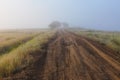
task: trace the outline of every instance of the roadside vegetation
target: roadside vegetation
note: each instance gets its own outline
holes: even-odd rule
[[[3,53],[1,52],[0,54],[3,54],[1,55],[0,56],[0,77],[2,77],[9,76],[10,74],[18,71],[24,68],[29,65],[33,62],[33,56],[29,54],[34,54],[34,52],[42,50],[41,47],[43,44],[47,42],[50,38],[51,37],[54,35],[54,31],[41,31],[39,32],[28,33],[26,34],[25,32],[25,35],[21,34],[21,39],[20,37],[19,39],[20,36],[17,36],[16,34],[15,40],[9,39],[13,41],[8,42],[10,41],[8,40],[4,41],[4,44],[0,45],[2,46],[6,46],[6,47],[8,46],[13,48],[15,49],[11,49],[10,51],[5,50],[5,52]],[[4,48],[0,48],[2,51],[3,49]],[[20,45],[16,47],[15,46],[17,45]],[[25,40],[27,41],[22,41]],[[14,47],[12,47],[13,45]],[[15,36],[15,33],[14,34]],[[5,44],[7,45],[4,45]]]
[[[90,38],[100,42],[102,44],[112,48],[113,49],[119,52],[120,52],[120,32],[111,32],[101,31],[87,30],[71,30],[76,33]]]
[[[35,33],[30,35],[27,33],[28,34],[20,33],[16,33],[15,35],[15,33],[11,35],[7,33],[9,35],[3,36],[5,37],[0,39],[4,41],[1,41],[0,46],[0,55],[1,55],[12,50],[22,44],[30,40],[34,37],[38,35],[40,33]]]

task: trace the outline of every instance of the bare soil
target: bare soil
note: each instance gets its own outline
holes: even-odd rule
[[[120,54],[119,54],[111,49],[102,45],[97,42],[90,39],[86,38],[82,36],[79,36],[73,33],[67,31],[61,30],[56,33],[56,36],[45,45],[43,47],[43,51],[41,52],[37,52],[33,54],[31,55],[33,55],[35,59],[34,63],[20,72],[17,73],[12,75],[9,77],[2,79],[5,80],[120,80]]]

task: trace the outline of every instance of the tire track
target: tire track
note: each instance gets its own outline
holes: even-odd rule
[[[89,42],[89,41],[82,37],[75,36],[74,34],[64,31],[63,31],[59,33],[59,39],[49,47],[56,46],[51,49],[48,50],[51,50],[51,53],[47,53],[49,54],[48,56],[49,60],[45,60],[47,61],[46,64],[45,73],[48,69],[47,68],[53,67],[49,72],[48,70],[47,76],[45,75],[43,79],[44,80],[119,80],[120,78],[120,65],[119,61],[118,61],[114,59],[113,58],[102,51],[100,50]],[[99,45],[102,47],[100,44],[96,44]],[[54,59],[55,60],[50,60],[50,59]],[[50,64],[49,61],[52,61]],[[106,52],[109,53],[109,52],[110,51]],[[54,71],[53,72],[53,73],[50,72]],[[53,56],[54,53],[54,58]],[[51,54],[51,58],[50,56]]]
[[[33,67],[28,70],[25,71],[32,76],[24,75],[28,77],[29,78],[23,79],[25,78],[19,79],[21,78],[13,78],[16,80],[120,80],[120,62],[118,58],[117,60],[118,55],[114,52],[108,48],[106,50],[102,48],[104,46],[100,44],[91,40],[74,34],[70,32],[68,32],[64,30],[61,30],[57,32],[56,37],[55,39],[54,39],[48,44],[46,52],[40,57],[38,59],[32,66]],[[31,73],[29,73],[31,69],[32,70],[34,71]],[[113,54],[113,58],[112,56]],[[12,78],[11,80],[13,80]],[[33,78],[34,77],[36,78]]]

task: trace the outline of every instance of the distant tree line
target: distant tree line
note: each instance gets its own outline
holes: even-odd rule
[[[69,26],[69,24],[65,22],[62,23],[58,21],[53,21],[53,22],[49,24],[49,27],[52,29],[64,28],[68,28]]]

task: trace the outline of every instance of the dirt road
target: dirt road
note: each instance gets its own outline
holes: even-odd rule
[[[63,31],[58,31],[55,38],[53,39],[43,48],[46,50],[41,53],[34,55],[36,60],[34,64],[29,67],[21,72],[9,78],[4,79],[7,80],[120,80],[120,54],[116,53],[110,49],[92,40],[73,34],[73,33],[62,30]]]

